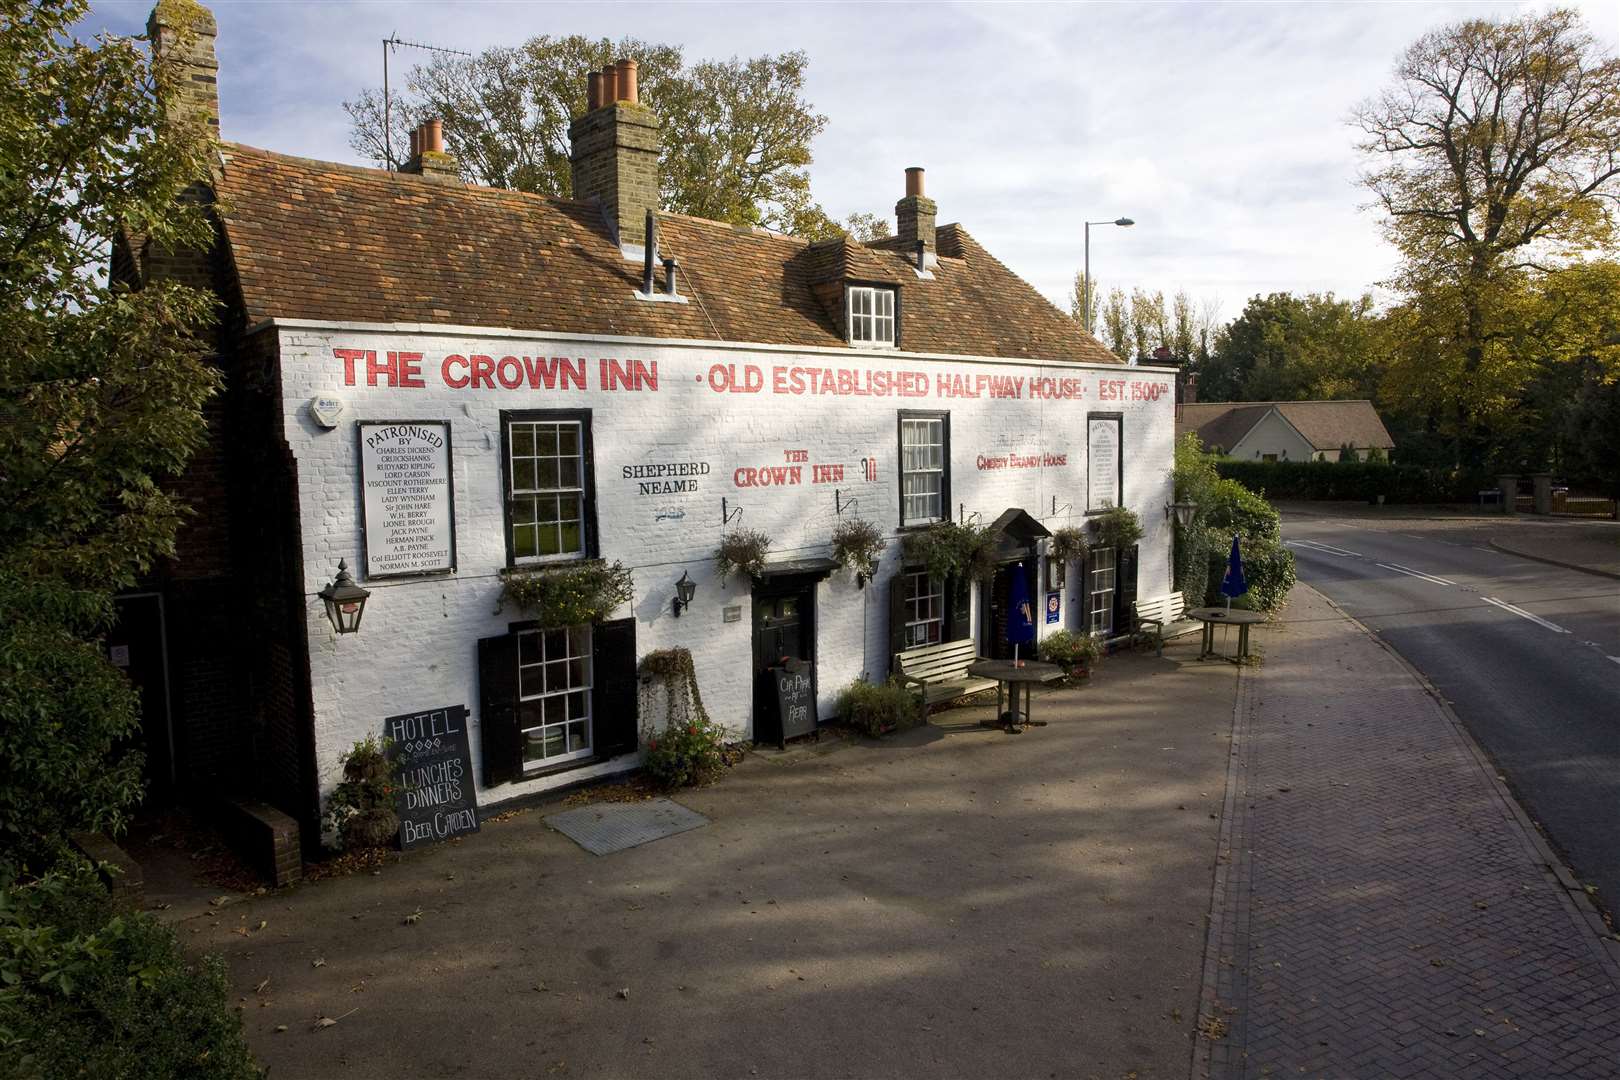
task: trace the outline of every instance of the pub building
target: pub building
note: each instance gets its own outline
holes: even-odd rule
[[[636,767],[640,656],[677,645],[691,650],[704,701],[717,723],[756,736],[774,721],[764,687],[785,656],[805,660],[821,718],[851,679],[886,679],[896,650],[972,637],[981,656],[1003,655],[1009,575],[1024,566],[1041,635],[1063,628],[1106,635],[1125,620],[1131,598],[1170,590],[1174,369],[1126,366],[955,224],[939,225],[920,168],[907,169],[894,237],[813,241],[658,210],[659,119],[639,101],[634,60],[588,74],[589,108],[571,122],[573,199],[482,188],[462,183],[435,121],[413,134],[411,160],[398,172],[321,162],[225,142],[202,194],[217,199],[218,243],[210,252],[156,252],[132,239],[114,254],[114,273],[134,283],[174,276],[216,288],[225,312],[215,355],[228,387],[210,409],[212,440],[182,482],[200,508],[172,566],[146,589],[164,617],[145,619],[132,603],[120,632],[147,700],[147,740],[177,799],[222,794],[288,846],[315,850],[322,798],[339,779],[342,752],[404,715],[464,725],[480,808]],[[620,562],[632,573],[633,599],[596,624],[541,627],[501,600],[503,574],[582,561]],[[902,559],[902,535],[943,519],[992,525],[1002,566],[990,582],[939,580]],[[1135,510],[1146,532],[1137,546],[1060,564],[1047,558],[1049,534],[1117,503]],[[887,541],[870,583],[829,559],[832,529],[850,516],[877,524]],[[184,55],[192,70],[186,105],[217,117],[213,19],[204,12]],[[746,527],[770,537],[769,563],[757,576],[719,578],[713,555],[725,534]],[[161,47],[183,47],[165,23],[182,4],[164,0],[151,17]]]

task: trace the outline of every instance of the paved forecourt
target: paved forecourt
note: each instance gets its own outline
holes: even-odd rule
[[[1620,967],[1600,921],[1454,718],[1405,664],[1308,586],[1299,586],[1279,624],[1259,633],[1265,662],[1243,674],[1235,735],[1231,813],[1222,840],[1223,869],[1214,917],[1203,1026],[1214,1038],[1195,1071],[1217,1077],[1613,1077],[1620,1054]]]

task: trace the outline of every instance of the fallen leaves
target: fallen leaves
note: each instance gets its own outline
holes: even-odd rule
[[[342,1020],[360,1010],[356,1007],[335,1018],[322,1015],[316,1017],[311,1030],[318,1031],[335,1026]]]
[[[418,907],[411,913],[406,915],[401,922],[405,925],[414,925],[420,922],[423,916],[423,912],[422,908]]]

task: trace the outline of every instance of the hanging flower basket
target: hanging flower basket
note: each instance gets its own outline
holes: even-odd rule
[[[549,628],[601,622],[609,618],[618,607],[633,598],[632,573],[619,562],[609,564],[602,560],[586,560],[536,569],[512,569],[503,572],[499,611],[508,603]]]
[[[873,577],[884,546],[884,536],[878,526],[862,519],[851,518],[840,521],[833,531],[831,557],[842,567],[863,579],[869,579]]]
[[[993,539],[988,528],[946,521],[906,534],[902,543],[905,562],[910,565],[920,565],[931,575],[942,579],[955,576],[971,576],[985,581],[993,576],[996,568]]]
[[[739,529],[725,535],[715,553],[717,571],[722,580],[732,576],[753,576],[762,572],[772,541],[764,533],[753,530]]]
[[[1083,558],[1089,546],[1083,530],[1077,527],[1069,526],[1057,529],[1052,535],[1051,556],[1055,561],[1066,562]]]
[[[1092,519],[1091,526],[1093,537],[1091,546],[1095,548],[1127,549],[1137,544],[1144,534],[1140,521],[1135,513],[1124,507],[1112,507]]]

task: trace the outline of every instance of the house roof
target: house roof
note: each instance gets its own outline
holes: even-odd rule
[[[642,264],[623,259],[595,203],[432,181],[413,175],[302,159],[227,143],[218,190],[223,225],[250,324],[272,317],[349,321],[437,323],[571,333],[717,340],[795,346],[843,347],[841,281],[891,282],[899,291],[899,345],[903,351],[1118,364],[1114,355],[985,250],[959,224],[940,227],[935,241],[941,253],[930,280],[919,279],[904,253],[845,239],[816,243],[764,230],[660,213],[660,255],[677,257],[684,304],[637,301]]]
[[[1205,446],[1229,452],[1267,415],[1275,409],[1316,450],[1337,449],[1347,443],[1360,449],[1376,446],[1386,450],[1393,449],[1394,443],[1370,401],[1359,399],[1328,401],[1198,403],[1177,406],[1176,433],[1178,438],[1187,431],[1196,431]]]

